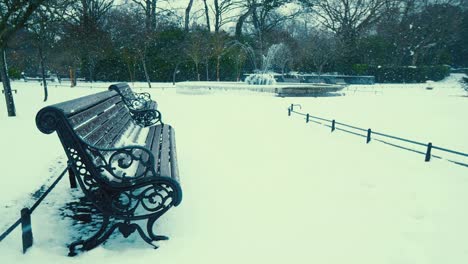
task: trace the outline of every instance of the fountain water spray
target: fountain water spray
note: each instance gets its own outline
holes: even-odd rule
[[[286,45],[282,43],[277,44],[273,44],[268,50],[267,54],[262,56],[262,67],[261,71],[255,73],[248,76],[244,81],[249,84],[260,85],[272,85],[276,84],[276,79],[273,77],[276,75],[272,70],[277,63],[276,59],[281,55],[288,49]]]

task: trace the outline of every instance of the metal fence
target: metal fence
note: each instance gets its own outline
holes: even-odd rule
[[[8,236],[15,229],[21,224],[22,228],[22,237],[23,253],[27,252],[27,249],[31,247],[33,243],[33,238],[31,222],[31,215],[34,211],[41,203],[57,184],[61,180],[68,170],[68,165],[64,170],[59,176],[51,185],[39,198],[33,205],[30,209],[26,207],[21,210],[20,214],[20,218],[13,224],[4,232],[0,236],[0,242]]]
[[[433,155],[433,150],[439,150],[440,154],[449,153],[457,156],[468,157],[468,154],[463,152],[457,151],[434,145],[431,142],[427,143],[423,143],[416,141],[379,132],[374,131],[370,128],[366,129],[339,122],[334,119],[328,119],[311,115],[308,113],[303,113],[295,110],[295,107],[303,108],[298,104],[291,104],[288,110],[288,116],[292,116],[294,114],[305,118],[306,123],[316,123],[331,128],[331,132],[337,131],[341,131],[361,137],[366,138],[366,143],[370,143],[373,140],[395,147],[425,155],[425,162],[430,162],[431,158],[444,159],[455,164],[468,167],[468,163],[458,161],[438,155]],[[395,140],[398,142],[404,142],[412,145],[423,146],[426,151],[421,151],[390,142],[384,139],[390,139]],[[372,138],[374,134],[383,138]]]

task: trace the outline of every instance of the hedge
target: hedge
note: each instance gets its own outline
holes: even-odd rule
[[[365,75],[374,75],[377,83],[420,83],[424,82],[428,80],[437,81],[441,80],[450,75],[450,67],[443,65],[439,66],[431,66],[409,67],[368,67]]]

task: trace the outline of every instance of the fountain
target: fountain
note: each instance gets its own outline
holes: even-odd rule
[[[288,47],[285,44],[281,43],[279,44],[273,44],[269,49],[266,55],[267,56],[263,55],[262,60],[262,69],[258,71],[258,70],[253,74],[248,75],[245,80],[246,84],[259,85],[275,85],[276,83],[275,75],[277,76],[278,74],[272,71],[272,68],[276,63],[275,59],[284,54],[289,53]]]
[[[252,74],[246,77],[245,82],[246,83],[252,85],[273,85],[277,84],[276,80],[274,77],[274,73],[254,73],[256,74]]]
[[[267,86],[271,86],[278,95],[283,96],[316,96],[338,91],[344,88],[346,86],[334,84],[316,84],[296,82],[292,83],[288,83],[282,82],[278,83],[276,78],[280,78],[283,79],[283,74],[274,73],[273,68],[280,66],[283,70],[290,56],[289,48],[283,43],[278,44],[273,44],[268,50],[267,54],[262,56],[262,68],[254,73],[247,76],[244,82],[249,85],[255,85],[264,87]],[[299,82],[299,77],[295,79]]]
[[[293,78],[296,82],[284,82],[285,75],[274,72],[274,69],[284,69],[291,56],[289,49],[286,44],[281,43],[273,44],[268,50],[267,54],[262,57],[262,64],[260,69],[255,71],[255,73],[247,75],[243,84],[236,82],[183,82],[177,84],[177,91],[182,93],[199,94],[211,93],[217,90],[223,91],[228,90],[254,91],[258,92],[273,93],[279,96],[322,96],[331,92],[337,92],[345,87],[341,85],[305,83],[301,83],[299,77]],[[236,41],[229,43],[229,47],[240,47],[251,61],[254,68],[258,68],[255,61],[255,54],[253,50],[249,45]]]

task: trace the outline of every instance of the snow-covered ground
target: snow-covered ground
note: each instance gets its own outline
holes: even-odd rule
[[[140,89],[150,93],[157,100],[165,121],[175,127],[181,179],[184,197],[181,205],[169,211],[157,225],[159,233],[170,236],[170,241],[160,242],[158,250],[150,249],[135,233],[128,240],[117,234],[101,247],[73,258],[67,257],[66,243],[71,242],[80,233],[70,219],[60,216],[60,209],[74,197],[79,196],[79,191],[71,191],[65,178],[32,215],[34,246],[24,256],[21,252],[21,236],[19,228],[0,244],[0,263],[289,263],[354,263],[358,264],[393,263],[468,263],[468,211],[465,207],[468,196],[468,168],[438,159],[425,163],[424,156],[375,142],[365,144],[364,139],[337,131],[333,133],[323,126],[308,124],[298,116],[288,117],[286,109],[291,103],[301,104],[303,112],[378,131],[464,152],[468,151],[468,96],[456,81],[461,75],[454,75],[444,81],[432,84],[434,90],[426,90],[426,84],[351,86],[342,91],[343,96],[311,98],[281,98],[263,93],[245,92],[177,93],[171,84],[154,84],[154,89]],[[30,206],[34,201],[31,194],[58,175],[64,167],[65,159],[56,135],[44,135],[37,130],[34,120],[36,112],[46,105],[101,91],[110,84],[82,84],[78,87],[51,86],[48,103],[42,102],[42,89],[38,83],[13,82],[18,117],[7,118],[4,102],[0,103],[0,154],[2,179],[0,194],[0,233],[16,220],[22,206]],[[146,87],[142,82],[135,87]]]

